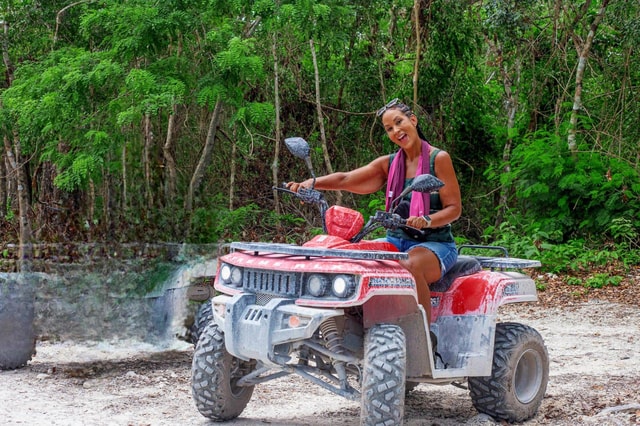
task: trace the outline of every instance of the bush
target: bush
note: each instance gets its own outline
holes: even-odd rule
[[[558,237],[564,242],[590,234],[599,235],[609,231],[633,244],[638,244],[638,231],[640,224],[640,177],[632,165],[618,158],[608,156],[603,153],[588,150],[569,153],[565,141],[554,135],[539,132],[529,135],[513,152],[510,172],[501,175],[501,184],[515,189],[510,209],[518,214],[523,233],[543,232]]]

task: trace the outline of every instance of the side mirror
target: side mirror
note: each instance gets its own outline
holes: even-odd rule
[[[423,174],[415,177],[411,185],[405,188],[400,195],[393,200],[390,205],[394,206],[397,200],[401,199],[410,192],[413,191],[423,192],[424,193],[436,191],[445,185],[441,180],[434,176],[430,174]],[[392,210],[395,211],[395,208]]]
[[[300,137],[285,138],[285,144],[289,151],[295,156],[301,159],[306,160],[306,158],[310,157],[310,149],[309,145],[306,140]]]
[[[311,161],[310,152],[310,148],[308,142],[304,139],[300,137],[285,138],[285,144],[290,152],[295,156],[299,158],[304,160],[310,173],[313,178],[313,183],[312,187],[314,187],[316,178]]]
[[[412,183],[408,189],[411,191],[416,191],[425,193],[428,192],[433,192],[438,190],[444,186],[444,184],[441,180],[434,176],[430,174],[423,174],[415,177]]]

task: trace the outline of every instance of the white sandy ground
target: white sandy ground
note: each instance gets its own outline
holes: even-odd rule
[[[38,354],[27,367],[16,371],[0,372],[0,425],[204,425],[212,423],[200,415],[192,402],[190,390],[190,363],[192,348],[187,343],[177,343],[175,348],[159,350],[144,344],[120,341],[108,343],[38,343]],[[545,340],[550,356],[550,379],[545,398],[537,415],[526,425],[640,425],[640,307],[593,301],[562,308],[545,309],[535,304],[504,307],[500,320],[514,320],[535,327]],[[240,418],[225,424],[234,425],[358,425],[359,405],[332,394],[297,377],[291,376],[257,386],[252,399]],[[467,391],[451,386],[420,385],[406,400],[405,425],[494,425],[493,420],[475,412]]]

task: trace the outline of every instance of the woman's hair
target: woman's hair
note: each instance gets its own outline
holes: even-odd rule
[[[417,116],[414,112],[409,106],[398,100],[396,98],[390,102],[384,107],[379,110],[377,115],[381,118],[387,110],[395,109],[398,110],[408,117]],[[423,133],[418,123],[416,127],[418,135],[422,140],[427,141],[426,137]]]

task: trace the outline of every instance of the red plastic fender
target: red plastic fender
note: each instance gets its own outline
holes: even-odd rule
[[[373,297],[366,302],[363,307],[363,324],[366,329],[376,324],[383,323],[388,323],[395,324],[399,322],[401,318],[409,315],[418,312],[417,301],[411,294],[406,295],[389,295]]]
[[[502,296],[502,289],[507,278],[502,274],[498,272],[486,271],[481,271],[475,274],[459,278],[455,281],[447,292],[441,293],[432,292],[432,297],[440,298],[438,305],[433,307],[433,317],[434,319],[441,315],[468,315],[494,313],[497,309],[500,303]]]
[[[351,243],[339,236],[327,235],[321,234],[323,235],[318,235],[303,244],[304,247],[312,247],[332,249],[357,250],[368,251],[383,251],[398,252],[398,249],[391,243],[384,241],[372,241],[364,240],[357,243]]]

